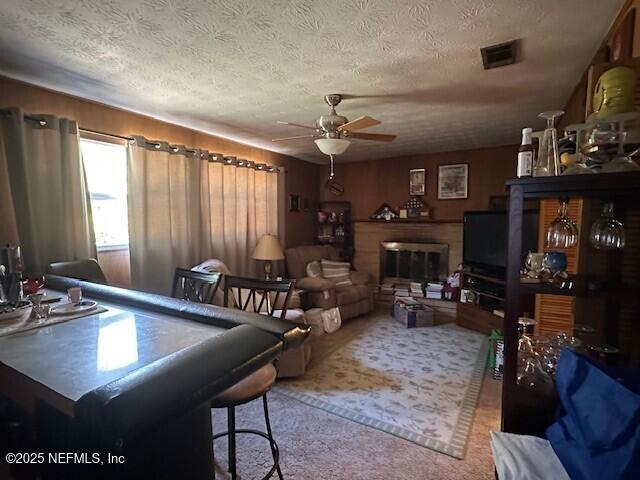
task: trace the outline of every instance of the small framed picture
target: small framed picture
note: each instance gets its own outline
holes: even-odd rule
[[[296,212],[300,211],[300,199],[299,195],[295,195],[291,194],[290,196],[289,194],[289,211],[292,212]]]
[[[409,173],[410,179],[410,195],[425,195],[426,191],[426,169],[411,169]]]
[[[464,199],[468,198],[468,164],[453,164],[451,165],[440,165],[438,168],[438,200],[451,199]]]

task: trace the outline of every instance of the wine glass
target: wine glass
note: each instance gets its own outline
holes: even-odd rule
[[[582,139],[580,146],[581,151],[589,160],[589,167],[599,171],[603,165],[615,158],[624,147],[626,133],[617,129],[614,122],[599,122],[586,130],[586,134]]]
[[[589,128],[588,124],[583,123],[581,124],[573,124],[565,127],[565,132],[569,138],[573,137],[575,146],[574,161],[563,171],[562,175],[591,174],[596,172],[587,167],[585,159],[579,147],[583,141],[585,134]]]
[[[591,245],[596,249],[613,250],[623,248],[625,244],[625,231],[622,223],[615,218],[614,206],[614,202],[608,202],[603,205],[603,209],[600,218],[594,222],[591,228],[589,237]]]
[[[619,131],[623,134],[618,145],[618,151],[616,156],[611,161],[604,164],[601,170],[604,173],[613,172],[636,171],[640,170],[640,166],[631,158],[636,156],[640,150],[640,130],[637,122],[640,118],[640,112],[628,112],[626,113],[618,114],[614,116],[614,120],[619,122]],[[629,127],[628,121],[632,122],[631,127]]]
[[[614,363],[617,355],[621,352],[617,347],[605,344],[590,344],[586,346],[588,354],[592,357],[596,359],[605,365]]]
[[[575,247],[578,242],[578,232],[577,225],[568,217],[567,210],[568,199],[561,199],[557,218],[548,226],[546,233],[546,245],[550,248],[566,248]]]
[[[517,383],[528,388],[536,390],[545,395],[552,395],[554,388],[552,376],[544,371],[539,362],[536,358],[531,357],[526,359],[523,367],[517,372]]]
[[[564,111],[559,110],[555,111],[542,112],[538,116],[539,118],[546,119],[547,125],[540,143],[538,158],[534,167],[533,174],[534,177],[549,176],[557,176],[560,172],[560,160],[558,148],[558,141],[557,132],[555,128],[555,119],[564,114]]]

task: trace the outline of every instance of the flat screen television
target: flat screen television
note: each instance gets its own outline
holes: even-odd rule
[[[506,270],[507,256],[507,211],[470,211],[463,214],[463,264],[467,267],[475,268],[484,271],[489,274],[504,276]],[[538,211],[523,211],[523,232],[521,265],[524,265],[524,261],[529,251],[538,251],[538,224],[539,216]]]

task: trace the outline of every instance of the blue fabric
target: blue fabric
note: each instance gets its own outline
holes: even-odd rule
[[[640,479],[640,395],[626,386],[636,384],[621,378],[619,381],[610,375],[612,371],[606,372],[582,355],[565,348],[558,363],[556,386],[565,414],[546,430],[546,436],[563,465],[572,480],[596,480]]]

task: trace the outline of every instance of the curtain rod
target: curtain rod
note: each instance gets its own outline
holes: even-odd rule
[[[213,160],[217,160],[221,163],[271,172],[286,172],[285,168],[255,162],[247,160],[239,159],[233,156],[224,156],[223,154],[209,153],[208,157]],[[79,131],[108,137],[117,138],[127,141],[136,141],[135,137],[127,136],[123,136],[91,129],[78,127]],[[43,126],[47,124],[46,120],[38,116],[25,114],[24,119],[36,122]],[[152,142],[146,141],[146,144],[160,149],[162,143],[156,142]],[[200,150],[192,149],[185,149],[186,153],[196,154]],[[170,145],[168,146],[175,152],[179,151],[178,147]],[[201,153],[203,159],[205,155]]]
[[[266,164],[261,164],[247,160],[237,159],[234,157],[228,157],[221,154],[212,153],[208,155],[216,161],[218,156],[222,157],[219,163],[234,164],[238,166],[260,170],[264,170],[270,172],[280,171],[280,167],[276,167]],[[135,142],[136,138],[129,136],[123,136],[85,128],[79,128],[79,130],[85,132],[98,135],[122,139],[126,141]],[[162,143],[146,141],[146,144],[159,149]],[[192,149],[185,149],[186,153],[194,154],[198,153],[198,150]],[[169,145],[172,150],[178,151],[177,147]],[[200,154],[203,159],[205,154]]]

